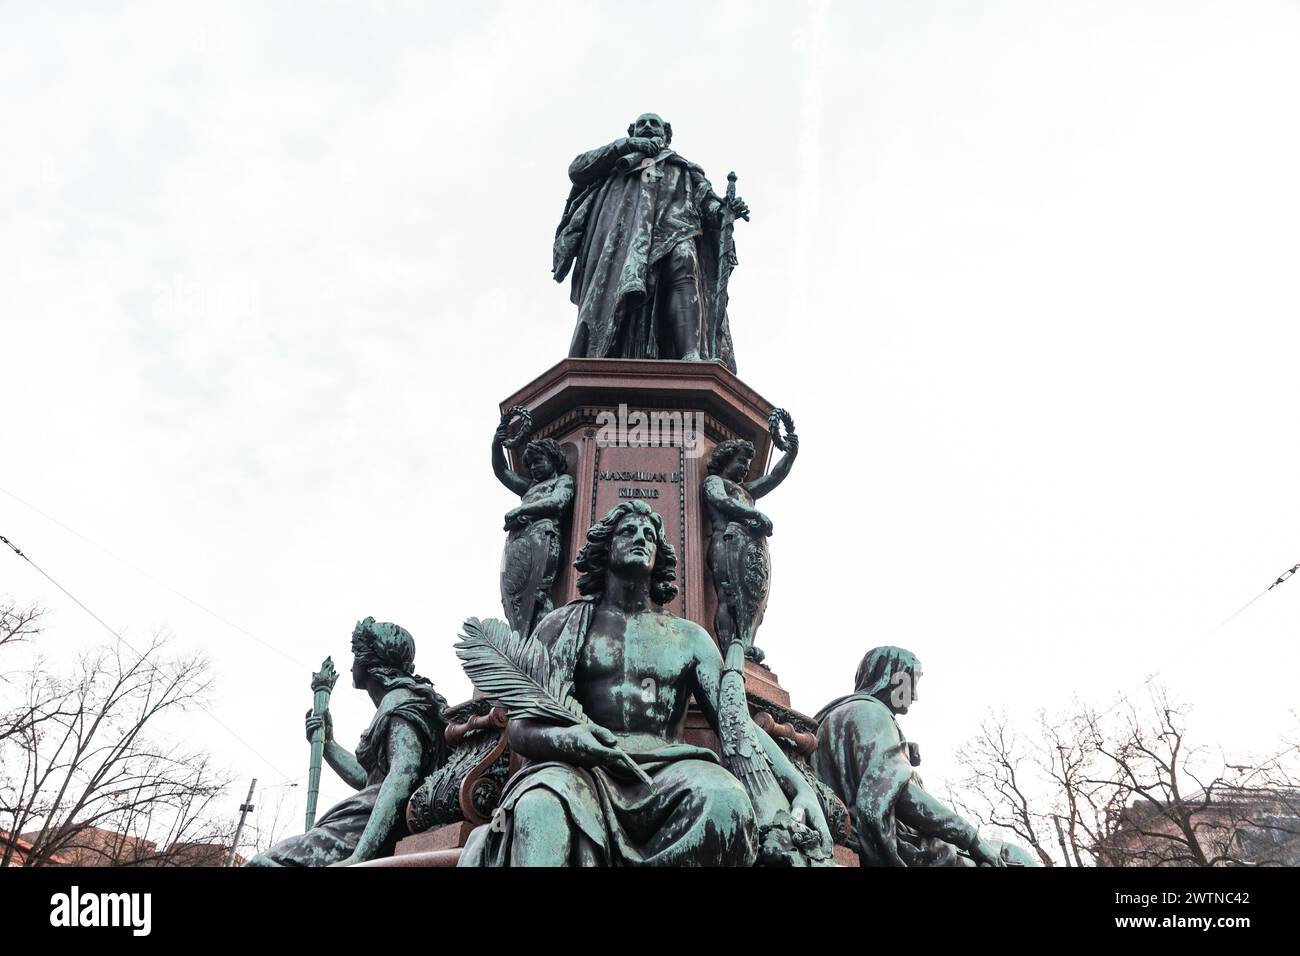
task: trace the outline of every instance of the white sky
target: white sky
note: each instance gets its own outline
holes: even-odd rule
[[[1276,749],[1276,734],[1294,725],[1300,581],[1275,589],[1207,642],[1194,642],[1300,558],[1297,411],[1300,21],[1296,3],[782,3],[527,3],[310,7],[292,4],[0,6],[0,369],[0,485],[282,650],[270,651],[0,493],[0,531],[112,625],[142,637],[160,626],[211,655],[220,681],[215,712],[287,776],[305,775],[309,673],[328,652],[346,669],[350,628],[363,615],[400,622],[417,636],[417,666],[454,702],[470,692],[450,647],[462,618],[499,614],[500,516],[517,502],[492,479],[487,454],[498,401],[564,356],[574,320],[566,289],[549,280],[550,246],[573,155],[616,138],[639,111],[656,110],[674,124],[674,146],[723,184],[733,168],[754,216],[740,225],[730,313],[742,378],[797,418],[803,453],[789,481],[770,498],[775,589],[760,640],[797,707],[809,713],[846,689],[866,647],[893,642],[916,650],[928,674],[904,729],[925,748],[927,781],[949,775],[949,755],[990,705],[1027,717],[1079,693],[1102,702],[1173,659],[1168,682],[1195,705],[1199,736],[1234,751]],[[43,648],[55,657],[107,636],[80,610],[8,551],[0,552],[0,592],[51,607]],[[245,779],[282,777],[201,715],[187,729]],[[340,739],[352,743],[370,718],[370,702],[341,683],[333,705]],[[345,791],[327,770],[322,808]]]

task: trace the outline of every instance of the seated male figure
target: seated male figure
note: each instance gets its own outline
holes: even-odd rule
[[[748,791],[711,750],[684,742],[684,723],[692,696],[716,732],[723,658],[706,630],[661,608],[676,595],[674,549],[662,539],[662,520],[640,499],[619,504],[588,532],[588,541],[575,564],[583,597],[548,614],[533,634],[549,650],[553,666],[573,676],[574,694],[595,726],[558,726],[531,719],[511,718],[508,734],[513,751],[530,761],[512,780],[491,823],[473,832],[460,862],[468,866],[649,865],[751,866],[756,860],[760,837]],[[831,843],[817,795],[769,736],[755,727],[755,736],[795,814],[817,829],[828,848]],[[650,787],[626,770],[628,753],[654,781]]]

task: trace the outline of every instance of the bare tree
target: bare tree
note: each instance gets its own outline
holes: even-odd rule
[[[48,719],[47,708],[57,693],[47,682],[15,682],[18,675],[8,674],[8,668],[0,667],[0,692],[6,695],[0,698],[0,744],[13,735],[30,730],[33,721]],[[0,654],[32,639],[40,633],[43,609],[36,605],[22,606],[7,598],[0,600]]]
[[[1011,832],[1046,861],[1066,855],[1075,866],[1184,866],[1267,865],[1294,857],[1300,845],[1300,782],[1291,759],[1300,746],[1290,746],[1269,760],[1230,764],[1222,754],[1188,740],[1185,708],[1172,700],[1163,688],[1154,687],[1144,706],[1127,703],[1114,714],[1076,702],[1073,712],[1056,718],[1041,712],[1031,735],[1017,736],[1004,716],[992,715],[982,722],[978,733],[956,755],[965,775],[955,789],[954,800],[979,823]],[[1061,826],[1060,853],[1050,844],[1058,822]]]
[[[1027,749],[1010,725],[1005,713],[990,712],[980,723],[978,734],[956,753],[956,760],[966,775],[959,789],[949,788],[949,799],[958,810],[981,826],[1008,833],[1034,851],[1044,865],[1052,865],[1052,855],[1044,849],[1042,838],[1047,836],[1042,816],[1035,812],[1030,797],[1035,778]]]
[[[0,598],[0,649],[8,644],[22,642],[30,639],[40,632],[40,621],[45,611],[39,605],[20,606],[10,598]],[[0,674],[2,680],[4,674]]]
[[[1101,719],[1090,715],[1088,724],[1096,751],[1110,764],[1111,775],[1105,783],[1122,796],[1114,825],[1099,850],[1103,858],[1114,865],[1207,867],[1277,862],[1256,857],[1262,838],[1274,844],[1274,830],[1295,832],[1297,819],[1285,808],[1295,802],[1295,779],[1283,764],[1275,764],[1268,787],[1252,781],[1257,769],[1244,764],[1229,764],[1225,757],[1187,739],[1184,707],[1172,701],[1164,687],[1151,690],[1149,706],[1142,709],[1127,703],[1115,728],[1106,728]]]
[[[121,642],[83,652],[70,676],[57,676],[41,658],[2,688],[0,700],[0,828],[33,844],[23,865],[40,865],[58,856],[88,865],[165,864],[174,846],[218,838],[220,828],[212,823],[213,802],[225,790],[228,780],[212,768],[207,754],[168,740],[162,732],[169,718],[201,705],[210,687],[209,666],[201,656],[169,657],[164,639],[156,636],[138,654]],[[5,632],[29,641],[39,634],[38,617],[14,609],[4,619]],[[0,866],[8,865],[15,855],[15,840],[0,841]]]

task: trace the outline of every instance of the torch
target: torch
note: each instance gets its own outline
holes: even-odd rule
[[[306,830],[311,830],[315,820],[325,739],[325,733],[323,724],[313,732],[311,740],[311,751],[306,813]],[[323,662],[321,670],[312,675],[311,685],[313,693],[313,715],[319,717],[328,710],[329,699],[338,676],[330,656]]]

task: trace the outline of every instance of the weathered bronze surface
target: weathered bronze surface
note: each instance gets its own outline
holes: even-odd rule
[[[787,449],[770,474],[745,482],[754,458],[754,445],[746,440],[725,440],[714,449],[707,467],[709,475],[703,482],[703,496],[712,527],[707,557],[718,601],[714,624],[719,643],[726,650],[734,639],[742,645],[745,659],[761,662],[766,654],[754,643],[769,597],[771,570],[767,539],[773,532],[772,520],[754,506],[755,500],[771,492],[785,480],[799,452],[799,437],[791,432],[781,439]]]
[[[523,456],[527,478],[509,468],[504,451],[510,415],[507,411],[493,436],[491,457],[494,474],[505,487],[522,498],[521,504],[505,514],[504,527],[508,535],[502,558],[500,584],[503,611],[512,629],[525,636],[531,633],[537,621],[553,608],[552,590],[562,551],[564,530],[573,501],[574,483],[564,454],[556,440],[545,438],[527,443]],[[514,440],[526,438],[525,431]]]
[[[247,866],[344,866],[392,854],[397,839],[405,832],[406,803],[424,776],[441,763],[445,754],[444,732],[446,703],[430,682],[414,673],[415,642],[406,630],[392,623],[377,623],[369,617],[357,624],[352,636],[352,686],[367,692],[378,710],[353,754],[334,740],[331,716],[327,708],[318,715],[308,710],[306,725],[307,740],[323,731],[323,759],[358,793],[328,810],[307,833],[284,840],[248,861]]]
[[[507,513],[499,586],[505,621],[468,619],[456,651],[480,695],[450,711],[428,681],[413,674],[414,643],[404,629],[367,618],[353,634],[353,685],[368,692],[378,711],[354,754],[334,743],[323,670],[306,727],[317,778],[321,758],[360,792],[328,811],[308,833],[281,842],[248,865],[487,866],[610,865],[831,865],[833,852],[849,865],[1030,865],[1020,848],[981,837],[967,821],[927,793],[916,770],[920,751],[905,739],[896,719],[913,703],[921,669],[914,655],[894,646],[872,649],[859,667],[855,692],[829,703],[814,721],[794,710],[756,642],[770,593],[772,521],[755,503],[785,481],[800,450],[793,420],[738,379],[727,310],[736,218],[750,219],[732,172],[720,197],[700,167],[671,149],[672,125],[646,112],[619,139],[576,157],[568,171],[573,186],[554,240],[553,277],[569,278],[578,315],[568,357],[507,400],[492,442],[492,472],[521,502]],[[785,454],[763,475],[771,447]],[[414,835],[392,856],[406,823]],[[585,540],[569,531],[590,524]]]
[[[506,712],[479,698],[449,709],[444,737],[449,749],[446,761],[434,769],[415,791],[409,801],[406,816],[409,832],[416,834],[451,824],[462,823],[467,834],[473,826],[486,822],[499,800],[509,774],[509,751],[505,733]]]
[[[896,719],[918,699],[917,687],[922,671],[914,654],[898,647],[884,646],[868,651],[857,670],[854,693],[832,701],[818,715],[817,747],[811,759],[816,773],[849,808],[855,846],[863,866],[1002,866],[1006,861],[1003,844],[982,839],[973,825],[925,791],[913,765],[919,762],[919,750],[905,739]]]
[[[605,865],[750,865],[759,862],[800,865],[827,859],[831,841],[816,791],[769,736],[752,723],[742,700],[743,722],[756,774],[773,776],[780,807],[765,803],[756,809],[744,782],[722,766],[713,750],[685,743],[683,729],[692,696],[721,738],[724,666],[721,654],[705,629],[661,609],[675,594],[675,552],[662,538],[660,518],[640,499],[620,503],[591,528],[578,562],[582,597],[544,617],[531,638],[548,657],[546,680],[550,687],[570,685],[583,719],[564,723],[537,717],[544,705],[535,702],[511,717],[508,730],[511,749],[528,762],[510,783],[490,824],[473,831],[460,862],[464,866]],[[648,786],[627,767],[629,756],[653,782]]]
[[[314,825],[319,793],[319,786],[324,748],[324,737],[323,722],[317,722],[316,729],[310,736],[311,750],[309,771],[305,830],[310,830]],[[337,680],[337,674],[330,656],[323,662],[321,670],[312,675],[313,706],[310,716],[319,717],[328,711],[328,701]]]
[[[749,219],[748,205],[734,195],[734,173],[726,197],[717,196],[701,168],[670,148],[673,128],[654,113],[645,113],[628,126],[627,136],[577,156],[568,169],[573,184],[554,242],[553,276],[559,283],[572,271],[572,302],[578,306],[578,318],[569,353],[573,357],[718,359],[735,372],[735,360],[726,310],[728,277],[736,262],[732,232],[735,217]]]

